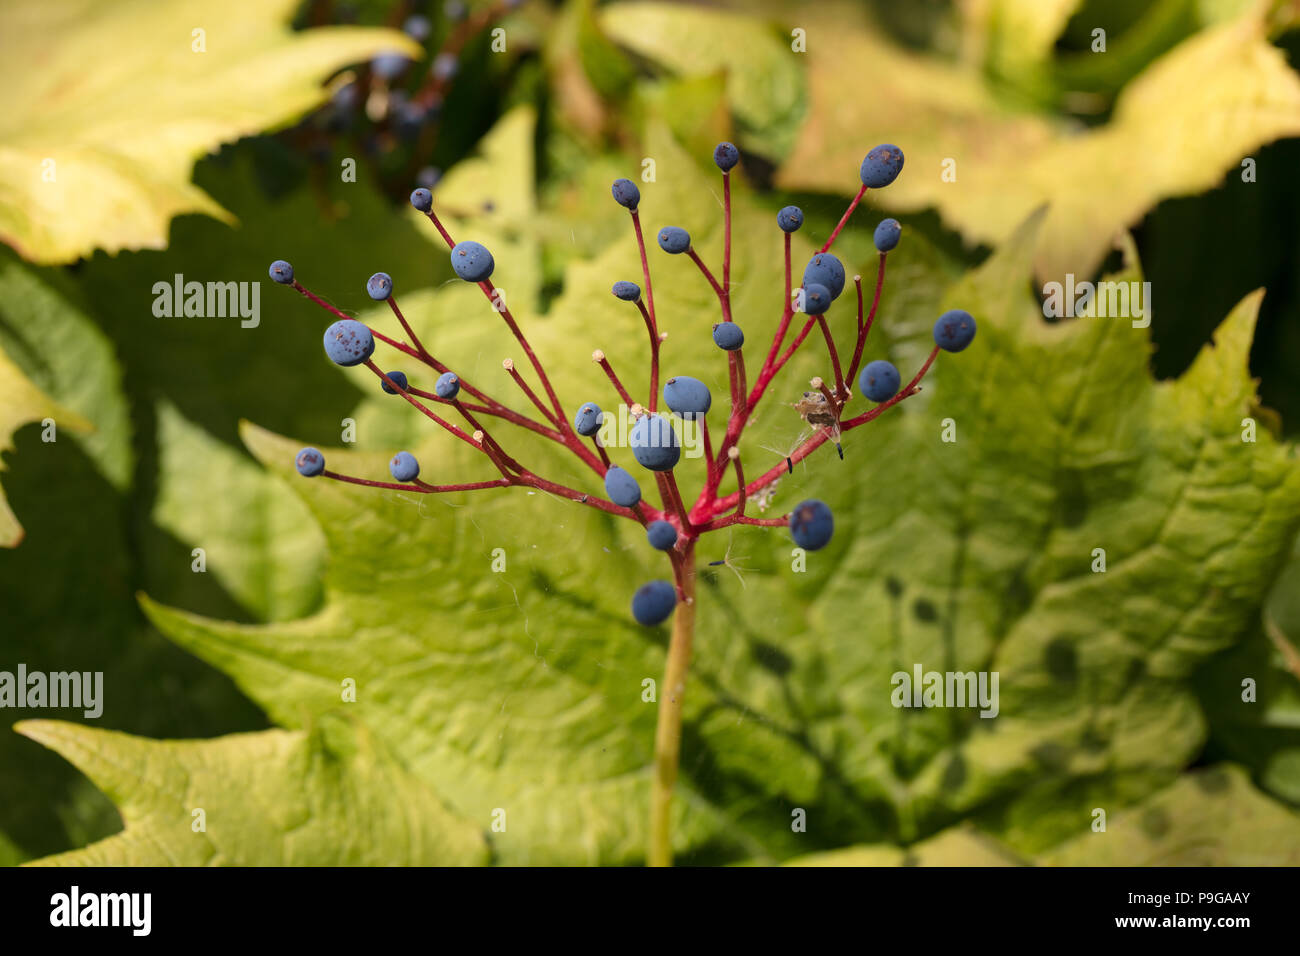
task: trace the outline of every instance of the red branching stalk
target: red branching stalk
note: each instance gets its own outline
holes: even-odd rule
[[[533,390],[508,358],[502,364],[520,390],[543,417],[540,422],[510,408],[460,378],[460,388],[472,401],[441,397],[416,387],[401,388],[369,358],[364,364],[408,403],[453,435],[486,454],[502,477],[488,481],[434,485],[418,479],[408,482],[380,482],[323,470],[323,476],[356,485],[426,494],[523,486],[645,524],[666,519],[679,529],[678,542],[668,551],[678,598],[662,688],[656,736],[648,860],[653,866],[672,862],[670,810],[680,755],[682,703],[694,636],[695,544],[706,533],[736,526],[777,527],[787,525],[789,515],[762,519],[745,515],[749,501],[784,476],[827,441],[865,425],[916,393],[939,352],[936,345],[912,379],[891,398],[847,419],[841,418],[862,360],[866,340],[881,303],[887,255],[880,252],[873,299],[865,315],[861,275],[853,276],[856,296],[855,342],[847,367],[843,365],[826,315],[808,316],[792,339],[788,336],[796,312],[792,273],[792,234],[783,233],[783,304],[775,333],[751,388],[741,348],[727,351],[731,404],[725,431],[715,451],[705,416],[695,416],[702,434],[706,478],[702,490],[689,510],[682,497],[674,470],[654,473],[663,506],[658,510],[643,499],[630,508],[537,475],[519,463],[483,425],[478,415],[509,423],[564,446],[602,478],[613,463],[597,434],[589,445],[578,436],[544,368],[500,294],[489,280],[477,283],[523,349],[541,385],[544,397]],[[833,374],[833,386],[818,376],[811,380],[835,415],[836,425],[821,424],[781,462],[747,482],[741,459],[740,438],[770,386],[809,336],[814,325],[820,326]],[[630,211],[642,272],[644,296],[635,300],[651,344],[648,406],[638,405],[601,350],[592,355],[634,417],[658,410],[661,348],[665,336],[658,325],[646,247],[637,208]],[[692,247],[685,250],[717,296],[723,322],[732,322],[732,211],[730,175],[723,172],[724,245],[720,283]],[[450,370],[423,345],[391,295],[387,301],[410,344],[371,330],[375,338],[443,375]],[[442,418],[419,399],[454,407],[473,431],[473,436]],[[867,191],[860,188],[820,251],[829,251]],[[352,318],[293,280],[292,288],[340,319]],[[426,214],[450,249],[456,243],[432,209]],[[735,471],[736,491],[721,495],[720,489],[729,469]]]
[[[384,372],[371,359],[367,359],[364,364],[378,377],[392,389],[423,414],[449,432],[477,449],[478,445],[471,437],[458,427],[446,421],[416,399],[407,391],[402,389]]]
[[[558,424],[562,431],[569,431],[566,413],[543,367],[503,299],[488,280],[478,283],[491,304],[500,314],[510,330],[523,349],[539,378],[556,414]]]

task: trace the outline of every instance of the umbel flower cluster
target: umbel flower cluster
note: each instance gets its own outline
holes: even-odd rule
[[[852,349],[840,353],[826,316],[846,287],[846,267],[829,251],[868,190],[891,185],[904,167],[903,151],[889,143],[870,150],[860,168],[861,187],[828,238],[806,265],[798,288],[792,286],[791,235],[803,226],[804,213],[795,205],[782,208],[775,219],[784,236],[784,295],[781,314],[751,385],[746,362],[746,334],[733,317],[731,298],[732,219],[730,177],[741,156],[732,143],[720,143],[713,153],[723,185],[724,245],[720,279],[698,255],[686,230],[672,225],[661,228],[656,238],[663,253],[690,257],[717,297],[722,320],[712,327],[712,340],[728,362],[730,401],[725,430],[715,445],[707,421],[714,402],[706,384],[688,376],[667,377],[660,389],[660,353],[665,334],[660,331],[640,215],[640,190],[630,179],[613,182],[612,198],[628,211],[640,253],[642,286],[628,279],[614,283],[612,294],[640,314],[649,340],[648,398],[644,405],[635,400],[602,352],[592,354],[634,420],[627,439],[634,466],[614,463],[599,434],[606,412],[593,400],[565,407],[521,328],[491,282],[496,264],[490,251],[477,241],[453,239],[436,214],[430,189],[420,187],[411,194],[410,203],[430,219],[449,248],[452,268],[459,279],[477,284],[517,340],[532,369],[533,385],[508,358],[502,364],[533,411],[524,413],[485,393],[434,356],[416,335],[395,301],[391,276],[378,272],[366,282],[369,297],[388,304],[407,336],[395,340],[342,313],[300,284],[290,263],[279,259],[270,266],[271,279],[293,288],[337,318],[324,332],[325,355],[342,367],[366,366],[385,393],[401,398],[454,437],[484,454],[499,473],[498,479],[437,485],[422,480],[419,461],[407,451],[398,451],[390,460],[391,483],[329,471],[318,448],[302,448],[294,461],[300,474],[375,487],[430,494],[516,487],[535,488],[642,524],[650,547],[666,553],[675,579],[643,583],[631,597],[631,613],[643,626],[661,625],[680,607],[694,602],[694,547],[701,535],[737,525],[786,526],[796,545],[809,551],[826,547],[835,527],[831,510],[822,500],[804,500],[779,518],[749,516],[745,509],[795,465],[830,440],[840,452],[841,433],[863,426],[916,392],[940,350],[959,353],[973,341],[977,327],[970,313],[956,309],[939,316],[933,327],[934,349],[906,385],[896,367],[880,357],[861,366],[865,344],[880,304],[888,255],[900,242],[901,226],[892,217],[879,222],[873,234],[879,262],[871,306],[865,311],[861,276],[852,276],[856,294],[856,329]],[[746,479],[738,443],[770,385],[816,327],[827,349],[830,375],[814,378],[795,407],[813,431],[784,461],[754,479]],[[567,487],[533,472],[510,455],[504,426],[526,429],[562,445],[593,472],[605,492]],[[704,484],[688,507],[674,474],[683,450],[679,428],[688,422],[701,431],[706,469]],[[400,370],[385,370],[372,359],[378,340],[424,368],[433,388]],[[658,487],[659,507],[643,497],[641,482],[648,478]],[[854,380],[868,407],[850,413]],[[729,472],[734,472],[735,492],[720,491]],[[448,421],[450,410],[464,425]],[[679,419],[660,412],[660,403]]]

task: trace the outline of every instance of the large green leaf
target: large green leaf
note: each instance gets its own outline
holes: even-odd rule
[[[1197,686],[1212,727],[1209,748],[1247,766],[1264,789],[1300,807],[1300,650],[1300,539],[1291,559],[1279,576],[1264,609],[1261,625],[1247,640],[1205,664],[1197,675]]]
[[[729,98],[741,128],[741,144],[771,158],[782,158],[794,147],[799,122],[806,108],[807,83],[798,58],[792,54],[790,37],[766,22],[701,7],[650,2],[630,2],[607,6],[600,12],[600,24],[612,39],[683,74],[696,75],[723,72],[727,77]]]
[[[324,721],[310,732],[269,731],[228,736],[214,741],[155,741],[44,719],[16,724],[17,731],[57,751],[85,772],[120,807],[125,830],[82,850],[43,859],[45,865],[170,866],[452,865],[481,864],[487,861],[487,845],[480,832],[453,814],[367,734],[341,720]]]
[[[1105,832],[1084,832],[1043,856],[1041,862],[1049,865],[1150,866],[1300,866],[1300,816],[1255,791],[1245,773],[1238,767],[1224,765],[1183,775],[1174,785],[1119,813],[1108,812]]]
[[[1246,364],[1259,295],[1242,302],[1184,377],[1165,384],[1150,379],[1148,334],[1126,320],[1090,318],[1048,325],[1028,289],[1040,222],[1030,222],[986,264],[949,289],[934,254],[911,234],[891,260],[889,285],[869,358],[886,355],[910,369],[927,350],[928,327],[941,304],[967,306],[981,323],[974,347],[941,359],[923,394],[846,440],[843,464],[826,448],[779,483],[774,509],[816,494],[836,509],[836,540],[795,574],[783,533],[752,529],[701,546],[705,561],[732,547],[735,562],[755,569],[743,584],[725,570],[702,573],[696,664],[688,696],[676,839],[687,860],[779,859],[856,843],[911,843],[974,814],[1018,853],[1034,853],[1070,837],[1098,801],[1130,802],[1171,781],[1203,743],[1203,719],[1187,678],[1195,665],[1243,635],[1300,523],[1300,472],[1291,451],[1266,434],[1244,444],[1239,433],[1255,394]],[[642,859],[654,718],[641,683],[662,673],[664,633],[632,624],[626,602],[639,581],[668,573],[636,527],[547,496],[498,491],[433,498],[297,478],[294,487],[320,524],[328,547],[323,608],[304,619],[249,627],[145,603],[150,618],[180,644],[226,672],[283,727],[301,728],[341,708],[457,814],[484,830],[505,810],[506,828],[489,836],[500,862],[634,862]],[[522,317],[569,404],[610,401],[609,387],[587,356],[601,347],[637,394],[644,390],[644,331],[634,310],[608,295],[611,280],[638,275],[637,247],[626,234],[595,261],[573,265],[545,320]],[[498,359],[519,354],[477,289],[457,284],[401,300],[433,351],[476,382],[517,401]],[[492,473],[467,450],[376,391],[365,369],[348,372],[364,390],[357,449],[325,451],[333,469],[379,478],[397,439],[421,456],[429,480],[469,480]],[[703,376],[725,407],[725,373],[708,336],[716,304],[690,263],[652,251],[657,311],[667,332],[664,373]],[[642,189],[647,230],[672,222],[688,227],[702,257],[718,263],[721,239],[708,158],[685,154],[661,125],[646,135],[659,178]],[[761,342],[779,317],[781,241],[767,210],[736,189],[736,314],[752,341]],[[894,709],[890,675],[919,663],[929,670],[996,670],[1001,676],[1000,716],[983,721],[971,711]],[[827,363],[814,339],[775,389],[742,447],[750,475],[781,461],[780,445],[800,429],[790,402]],[[294,442],[249,426],[243,438],[270,470],[291,477]],[[512,435],[509,444],[551,476],[597,491],[591,475]],[[875,255],[855,224],[843,250],[850,271],[870,272]],[[507,288],[534,265],[501,260],[493,279]],[[852,326],[848,303],[831,310],[834,329]],[[395,320],[381,308],[364,317],[390,332]],[[355,679],[356,703],[340,703],[340,686]],[[1106,573],[1091,573],[1096,547],[1107,551]],[[807,811],[807,832],[791,830],[793,809]],[[692,489],[701,471],[694,461],[679,476]],[[958,441],[941,441],[944,419],[954,420]],[[508,559],[503,573],[491,567],[496,548]],[[1141,278],[1134,262],[1117,279]]]
[[[1300,817],[1254,790],[1243,770],[1230,764],[1182,774],[1174,784],[1129,807],[1096,807],[1075,822],[1080,834],[1036,858],[1021,858],[996,841],[970,827],[954,827],[905,849],[884,845],[856,847],[798,858],[789,864],[804,866],[992,866],[1024,864],[1078,866],[1290,866],[1300,864]],[[1097,809],[1106,811],[1103,829]]]
[[[355,28],[324,28],[296,34],[286,25],[297,0],[224,0],[219,5],[195,0],[159,4],[145,0],[121,0],[108,4],[85,0],[9,0],[0,14],[0,82],[6,90],[7,107],[0,122],[0,237],[31,261],[68,262],[99,248],[116,250],[164,247],[171,217],[197,211],[230,221],[234,218],[189,179],[193,161],[221,144],[286,123],[325,100],[323,80],[343,66],[388,49],[418,54],[418,45],[395,31]]]

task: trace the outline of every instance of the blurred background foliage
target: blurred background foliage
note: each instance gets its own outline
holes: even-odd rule
[[[1153,292],[1156,377],[1181,375],[1221,320],[1251,290],[1266,287],[1251,359],[1268,425],[1293,438],[1300,430],[1300,78],[1300,3],[1234,0],[990,0],[791,4],[762,0],[713,5],[564,2],[309,2],[281,4],[286,29],[264,10],[232,5],[230,34],[266,56],[230,65],[293,86],[287,114],[232,118],[239,94],[170,164],[196,162],[183,203],[125,186],[116,218],[45,207],[18,190],[0,188],[0,231],[13,248],[0,254],[0,380],[4,494],[27,536],[0,554],[0,666],[106,671],[105,684],[137,691],[109,695],[102,726],[160,738],[206,737],[269,726],[266,718],[224,675],[167,642],[141,614],[137,594],[210,616],[251,623],[297,619],[320,606],[324,543],[301,501],[248,455],[238,433],[241,418],[288,436],[334,436],[343,410],[366,409],[361,391],[318,356],[319,319],[311,305],[263,283],[262,326],[241,331],[232,319],[154,319],[152,285],[162,279],[263,280],[270,259],[291,258],[301,278],[345,311],[365,309],[364,277],[382,268],[406,290],[436,289],[452,277],[444,255],[405,200],[414,183],[429,185],[452,220],[494,237],[537,265],[523,293],[537,315],[562,295],[566,267],[601,254],[625,226],[610,210],[609,180],[639,170],[649,127],[663,123],[690,154],[705,155],[721,137],[741,145],[747,182],[771,210],[796,201],[818,235],[830,231],[855,183],[843,160],[882,140],[900,143],[910,163],[891,202],[918,243],[917,275],[958,279],[1042,202],[1100,212],[1055,225],[1061,239],[1039,258],[1040,279],[1066,266],[1087,278],[1122,265],[1113,240],[1128,225]],[[1300,806],[1300,693],[1282,647],[1300,635],[1300,551],[1274,587],[1272,621],[1227,653],[1259,673],[1270,703],[1243,724],[1222,681],[1242,669],[1215,658],[1197,677],[1211,729],[1202,762],[1238,761],[1271,795]],[[119,829],[113,805],[58,756],[11,732],[0,734],[0,862],[12,863],[82,845]],[[106,11],[87,27],[105,71],[142,55],[125,3],[119,20]],[[12,118],[0,126],[0,169],[59,149]],[[0,16],[4,50],[69,4],[10,4]],[[104,123],[103,135],[159,144],[175,113],[142,111],[131,123]],[[335,24],[384,29],[309,55],[289,42]],[[32,244],[51,215],[78,223],[83,250]],[[537,117],[526,135],[483,142],[501,116],[522,105]],[[937,157],[957,155],[961,202],[942,195]],[[901,309],[937,304],[942,289],[910,287],[893,285]],[[162,17],[187,36],[203,7],[175,2]],[[39,421],[53,409],[64,430],[55,445],[41,443]],[[99,144],[85,143],[88,168],[114,168]],[[191,548],[205,547],[214,573],[191,573]],[[115,231],[114,222],[152,220],[162,233]],[[790,56],[791,30],[806,30],[808,58]],[[42,103],[49,86],[28,75],[23,95]],[[1107,52],[1091,52],[1097,26],[1106,29]],[[1239,162],[1255,159],[1256,181],[1243,182]],[[532,183],[527,198],[508,190],[517,178]],[[71,117],[93,105],[55,101]],[[355,183],[339,175],[346,159],[357,163]],[[184,82],[165,109],[185,106]]]

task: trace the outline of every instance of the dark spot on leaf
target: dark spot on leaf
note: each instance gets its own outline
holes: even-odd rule
[[[914,602],[913,609],[913,613],[918,620],[925,622],[932,622],[936,620],[938,616],[935,606],[932,602],[924,598],[919,598]]]
[[[1170,821],[1166,812],[1160,808],[1152,807],[1145,811],[1139,819],[1140,828],[1150,837],[1156,839],[1162,837],[1169,831]]]
[[[1059,524],[1069,528],[1080,527],[1087,517],[1088,502],[1081,474],[1076,470],[1062,469],[1057,471],[1055,485],[1057,492],[1056,509]]]
[[[1071,756],[1070,751],[1060,744],[1053,742],[1045,742],[1034,747],[1030,752],[1030,757],[1047,770],[1056,771],[1064,771],[1069,765]]]
[[[1226,792],[1230,786],[1230,779],[1228,774],[1219,768],[1195,774],[1193,778],[1199,789],[1208,794],[1217,794]]]
[[[1054,680],[1064,683],[1075,683],[1078,678],[1078,668],[1077,653],[1073,642],[1068,638],[1058,637],[1047,644],[1044,653],[1044,663],[1050,675]]]
[[[1090,726],[1085,731],[1081,741],[1081,745],[1084,749],[1094,753],[1105,750],[1109,744],[1109,739],[1100,732],[1096,727]]]
[[[943,775],[941,785],[942,789],[946,791],[955,791],[960,789],[966,781],[967,775],[966,763],[960,754],[953,754],[946,765]]]
[[[1033,600],[1033,594],[1026,578],[1023,568],[1017,568],[1006,581],[1004,593],[1007,605],[1015,616],[1020,616]]]
[[[885,585],[888,593],[891,597],[897,598],[903,593],[904,587],[903,583],[897,578],[893,576],[888,576],[885,581]]]
[[[761,641],[755,641],[751,646],[751,653],[756,663],[763,668],[780,677],[786,677],[793,669],[793,659],[777,646]]]

